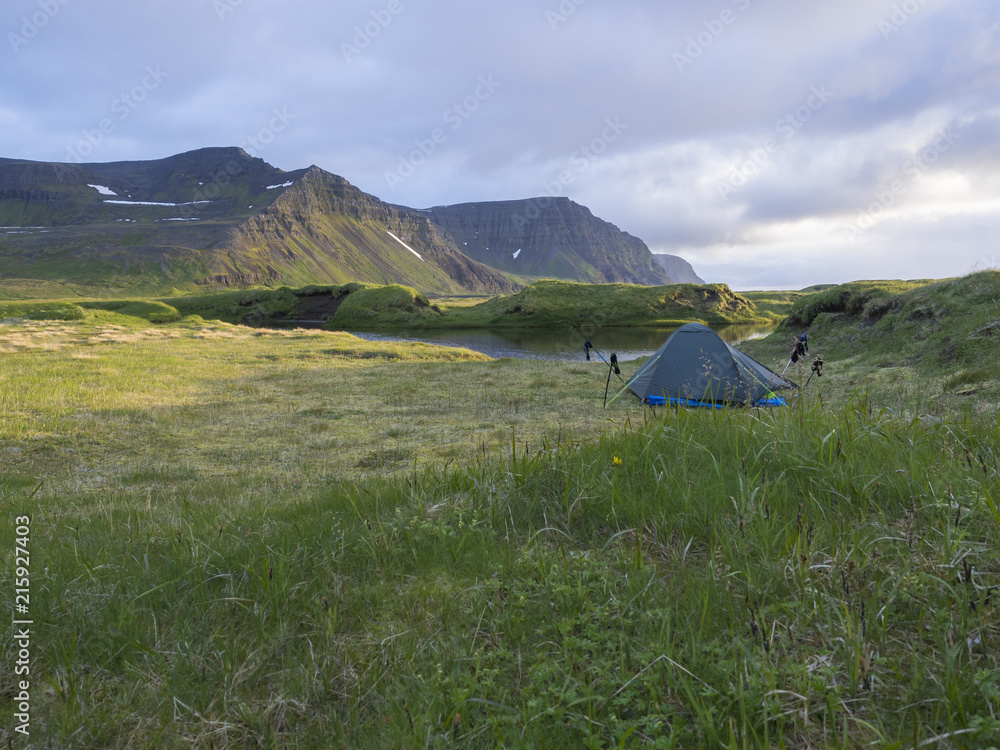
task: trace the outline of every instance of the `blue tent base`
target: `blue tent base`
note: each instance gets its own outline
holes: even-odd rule
[[[771,407],[786,406],[785,398],[778,396],[759,400],[748,404],[734,403],[721,403],[674,397],[667,398],[660,396],[650,396],[644,399],[642,403],[652,406],[662,406],[667,404],[692,408],[712,408],[719,409],[738,406],[765,407]]]

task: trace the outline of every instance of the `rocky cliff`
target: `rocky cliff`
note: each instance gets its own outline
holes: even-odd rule
[[[466,256],[498,269],[527,276],[577,280],[597,283],[620,282],[644,284],[666,284],[672,281],[655,262],[648,248],[641,240],[594,216],[589,209],[566,198],[535,198],[526,200],[472,203],[435,207],[425,212],[434,224],[446,233]]]
[[[678,256],[668,254],[654,253],[653,258],[670,278],[675,283],[684,283],[705,284],[706,282],[697,275],[690,263]]]

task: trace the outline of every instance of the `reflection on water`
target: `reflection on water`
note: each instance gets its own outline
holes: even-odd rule
[[[652,355],[677,328],[666,328],[586,328],[584,333],[577,329],[429,330],[417,332],[409,331],[395,333],[351,331],[355,335],[368,340],[399,341],[418,341],[440,345],[468,348],[495,358],[506,357],[529,359],[571,360],[584,358],[584,342],[588,337],[595,349],[607,359],[614,352],[621,362]],[[774,326],[756,325],[732,325],[713,329],[727,342],[733,344],[767,335],[774,330]]]

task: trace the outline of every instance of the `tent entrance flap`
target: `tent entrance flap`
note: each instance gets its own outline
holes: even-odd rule
[[[777,374],[748,355],[723,341],[714,331],[699,323],[689,323],[676,330],[661,347],[627,382],[627,387],[641,399],[652,396],[714,404],[752,404],[765,401],[777,390],[797,387],[794,383]]]

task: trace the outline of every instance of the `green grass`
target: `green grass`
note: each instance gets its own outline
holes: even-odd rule
[[[171,323],[181,319],[181,314],[175,307],[158,301],[136,300],[115,300],[111,301],[89,302],[80,303],[81,307],[118,313],[125,316],[140,318],[151,323]]]
[[[540,397],[538,390],[554,373],[544,362],[492,361],[472,351],[426,345],[367,342],[345,333],[300,330],[278,331],[234,326],[188,316],[176,324],[156,326],[115,312],[87,310],[88,319],[64,323],[44,322],[0,325],[2,377],[0,440],[11,449],[4,465],[20,474],[45,478],[53,493],[118,485],[125,478],[149,470],[169,477],[178,463],[187,466],[186,479],[146,486],[174,497],[205,492],[203,480],[227,482],[254,476],[316,489],[346,476],[360,478],[359,464],[386,451],[404,451],[420,465],[497,454],[509,440],[511,429],[537,446],[553,425],[565,424],[567,436],[580,428],[586,436],[601,432],[605,417],[590,401],[602,385],[600,367],[568,363],[557,365],[556,379]]]
[[[750,291],[748,292],[738,292],[738,294],[753,303],[758,313],[764,315],[769,315],[776,321],[782,319],[789,314],[794,304],[803,297],[807,296],[808,292],[782,291]]]
[[[624,398],[602,411],[603,371],[586,363],[489,361],[473,353],[420,345],[375,343],[324,331],[263,331],[187,317],[163,326],[117,311],[83,308],[84,319],[0,324],[0,492],[9,516],[31,515],[32,744],[59,747],[636,747],[987,747],[1000,744],[1000,570],[1000,419],[992,390],[961,396],[952,391],[997,380],[997,360],[935,359],[940,334],[958,345],[988,324],[992,277],[975,276],[933,289],[914,289],[876,324],[863,315],[814,320],[814,341],[829,350],[829,371],[788,409],[711,411],[644,410]],[[882,344],[860,349],[865,333],[890,314],[902,316],[887,337],[924,333],[903,367],[884,367]],[[756,356],[773,367],[796,328],[752,344]],[[921,403],[899,397],[898,369],[923,389]],[[15,675],[2,672],[2,709],[11,717]],[[8,721],[0,738],[18,743]]]
[[[116,313],[129,318],[137,318],[150,323],[168,323],[180,320],[181,316],[177,309],[162,302],[145,300],[129,300],[82,300],[74,302],[66,301],[32,301],[0,302],[0,320],[22,319],[33,320],[49,320],[72,321],[83,320],[86,316],[85,310],[102,311]]]
[[[843,313],[854,316],[862,314],[869,318],[879,317],[889,310],[900,294],[928,285],[932,281],[858,281],[826,288],[804,296],[787,313],[787,324],[794,326],[810,326],[819,315]]]
[[[64,301],[19,301],[15,302],[0,302],[0,320],[22,318],[32,320],[82,320],[85,315],[82,307],[74,302]]]

